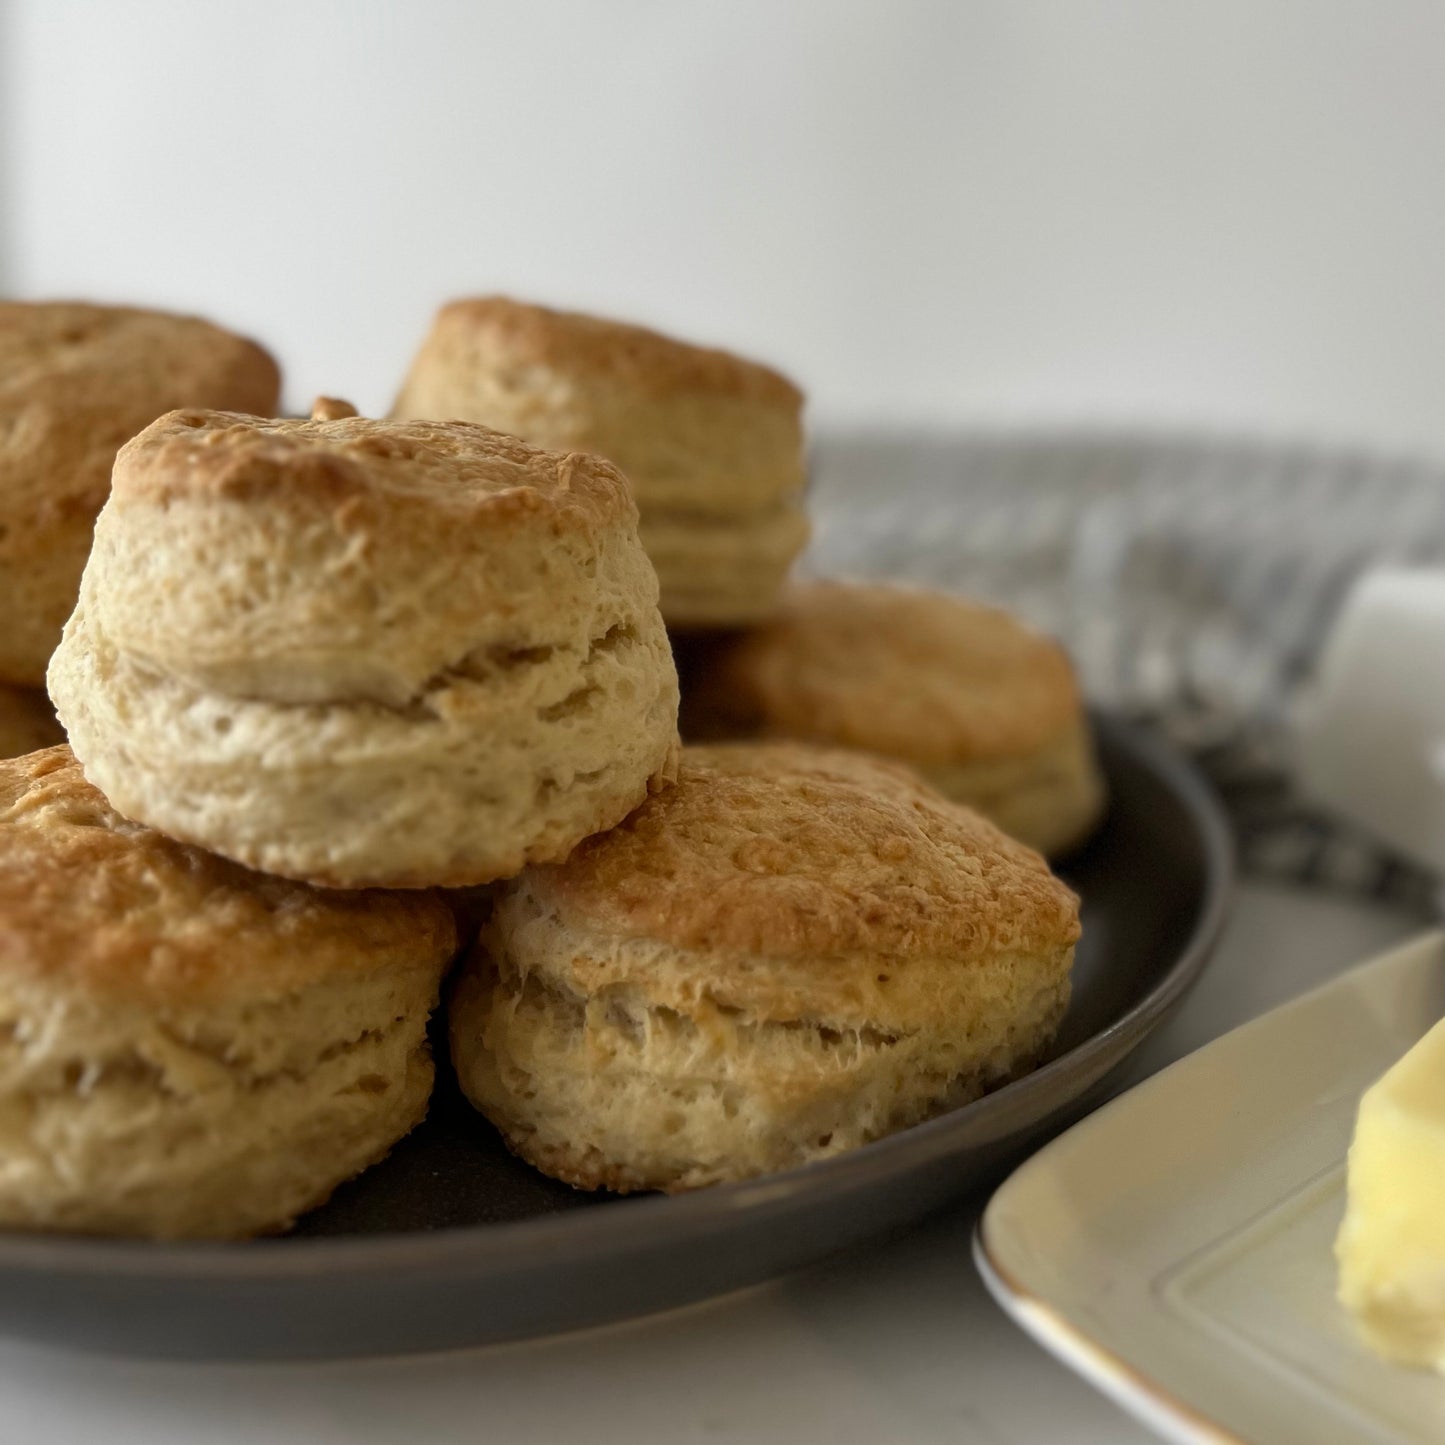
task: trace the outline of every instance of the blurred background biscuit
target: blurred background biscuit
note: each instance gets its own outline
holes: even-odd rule
[[[202,320],[170,313],[68,302],[34,303],[0,300],[0,684],[43,687],[47,662],[75,600],[95,518],[108,495],[113,461],[119,446],[161,414],[181,406],[215,407],[270,416],[277,409],[280,377],[273,358],[258,345]]]
[[[593,452],[614,462],[630,480],[640,512],[642,540],[659,573],[663,615],[672,626],[726,626],[769,615],[790,564],[806,543],[801,391],[776,371],[721,351],[694,346],[633,325],[492,297],[454,301],[441,309],[397,397],[393,412],[398,417],[462,418],[479,421],[551,449]]]
[[[688,741],[751,737],[789,738],[868,751],[907,762],[947,796],[972,806],[1016,838],[1053,856],[1080,842],[1099,820],[1105,793],[1074,671],[1063,648],[1004,612],[937,591],[820,580],[793,586],[776,617],[751,629],[722,636],[680,638],[679,654],[684,686],[682,728]]]
[[[466,887],[513,874],[529,861],[561,858],[584,836],[617,823],[675,766],[677,687],[652,568],[637,539],[635,506],[618,470],[594,456],[552,454],[472,423],[262,420],[190,410],[163,417],[121,450],[77,607],[50,669],[50,692],[87,775],[123,814],[258,869],[330,886]]]
[[[449,1009],[452,1056],[462,1089],[526,1161],[581,1188],[680,1190],[792,1167],[865,1143],[973,1098],[1034,1065],[1046,1051],[1067,1006],[1078,902],[1034,852],[934,792],[904,767],[867,756],[781,743],[685,748],[677,785],[651,799],[616,830],[584,842],[565,864],[534,868],[497,890],[494,910],[458,979]]]
[[[229,1238],[282,1228],[375,1160],[424,1116],[434,1074],[425,1029],[455,938],[450,911],[436,895],[321,892],[244,869],[120,818],[85,780],[67,748],[58,747],[0,766],[0,1228],[171,1237]]]

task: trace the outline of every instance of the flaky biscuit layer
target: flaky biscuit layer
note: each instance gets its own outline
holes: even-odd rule
[[[67,748],[59,747],[0,765],[0,1228],[225,1239],[283,1227],[388,1150],[425,1112],[432,1074],[425,1027],[456,938],[450,910],[438,895],[322,892],[242,868],[122,818],[85,779]]]
[[[581,1187],[680,1189],[791,1167],[868,1141],[971,1098],[1029,1067],[1047,1047],[1067,1005],[1078,902],[1035,854],[965,809],[942,799],[906,769],[853,754],[774,744],[686,749],[678,783],[558,866],[531,869],[497,893],[492,914],[458,982],[450,1010],[452,1055],[463,1088],[525,1159]]]

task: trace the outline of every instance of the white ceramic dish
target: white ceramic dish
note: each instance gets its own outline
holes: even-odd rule
[[[1445,1441],[1445,1377],[1386,1365],[1360,1346],[1334,1296],[1333,1238],[1343,1210],[1344,1164],[1359,1094],[1445,1013],[1445,937],[1434,933],[1352,971],[1197,1051],[1084,1120],[1021,1166],[993,1197],[980,1223],[974,1251],[984,1279],[1003,1308],[1038,1341],[1166,1439],[1184,1442],[1248,1441],[1258,1445],[1343,1445]]]

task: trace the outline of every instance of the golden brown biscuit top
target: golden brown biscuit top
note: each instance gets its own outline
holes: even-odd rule
[[[167,383],[189,366],[203,373],[223,366],[233,372],[235,383],[255,391],[263,405],[266,395],[274,402],[280,376],[273,358],[259,345],[196,317],[146,309],[75,302],[0,301],[0,389],[8,400],[49,377],[105,375],[125,390],[146,382]]]
[[[0,302],[0,522],[0,556],[33,548],[46,528],[73,524],[88,529],[108,491],[116,449],[159,414],[179,405],[226,406],[269,414],[277,405],[280,380],[275,362],[260,346],[200,319],[138,309],[73,303]]]
[[[816,581],[791,588],[777,616],[743,634],[699,647],[688,663],[694,686],[685,699],[684,736],[772,735],[877,751],[924,765],[983,761],[1028,755],[1079,723],[1082,705],[1073,669],[1063,648],[1004,612],[943,593],[910,588]]]
[[[1007,837],[971,811],[936,794],[904,767],[854,754],[781,743],[684,748],[677,785],[653,795],[617,829],[584,841],[564,864],[529,870],[529,887],[572,927],[664,942],[679,948],[784,958],[876,951],[881,956],[925,955],[962,961],[999,952],[1067,947],[1078,936],[1077,899],[1035,852]]]
[[[725,351],[693,345],[643,327],[588,315],[519,302],[503,296],[457,299],[441,308],[433,327],[433,339],[477,347],[493,362],[543,365],[567,373],[578,371],[614,378],[636,388],[660,394],[698,392],[734,395],[797,409],[803,402],[803,393],[780,372]]]
[[[353,416],[327,420],[263,419],[224,412],[183,410],[159,418],[120,450],[114,471],[113,506],[122,510],[132,502],[165,505],[178,499],[258,501],[273,509],[378,504],[397,513],[397,521],[416,520],[420,512],[444,511],[453,521],[481,515],[496,521],[511,515],[584,516],[594,520],[636,516],[628,483],[611,463],[587,454],[549,452],[474,422],[377,421]]]
[[[433,893],[341,892],[319,890],[248,870],[120,817],[87,781],[67,746],[0,762],[0,984],[28,978],[132,1000],[195,1002],[272,998],[331,978],[414,960],[418,966],[441,963],[454,950],[455,930],[449,908]]]

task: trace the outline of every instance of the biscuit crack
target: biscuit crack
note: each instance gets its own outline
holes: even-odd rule
[[[225,1047],[187,1038],[165,1025],[155,1025],[154,1038],[161,1043],[161,1051],[131,1048],[103,1060],[74,1058],[61,1065],[57,1083],[19,1091],[33,1103],[85,1094],[104,1086],[127,1085],[143,1087],[180,1100],[206,1091],[206,1080],[220,1080],[240,1094],[258,1093],[281,1084],[305,1083],[319,1067],[382,1045],[408,1026],[408,1020],[400,1017],[384,1028],[372,1028],[325,1046],[308,1064],[255,1072],[248,1070],[243,1062],[228,1055]],[[25,1052],[24,1046],[16,1043],[14,1026],[0,1040],[5,1052]],[[375,1092],[366,1082],[378,1076],[367,1073],[347,1087]],[[194,1069],[196,1078],[188,1082],[184,1075]]]
[[[411,703],[392,709],[399,712],[426,706],[431,697],[454,686],[471,684],[492,685],[511,673],[544,665],[566,649],[551,644],[523,647],[494,644],[472,650],[428,679]],[[578,663],[578,670],[585,676],[601,658],[618,652],[637,643],[640,634],[632,622],[619,621],[589,640],[586,653]],[[594,682],[583,682],[577,689],[539,713],[543,721],[554,721],[580,710],[599,688]]]
[[[705,1030],[708,1022],[663,1004],[652,1004],[617,989],[607,989],[590,1001],[600,1007],[591,1010],[588,999],[558,983],[529,970],[521,976],[499,977],[499,990],[510,998],[513,1008],[545,1008],[554,1011],[568,1028],[579,1033],[591,1026],[612,1029],[631,1045],[641,1047],[651,1030],[682,1039],[697,1039]],[[740,1007],[707,1001],[707,1012],[737,1034],[739,1044],[760,1043],[771,1036],[812,1036],[821,1052],[881,1052],[900,1046],[910,1035],[868,1024],[854,1025],[815,1019],[753,1020]]]

